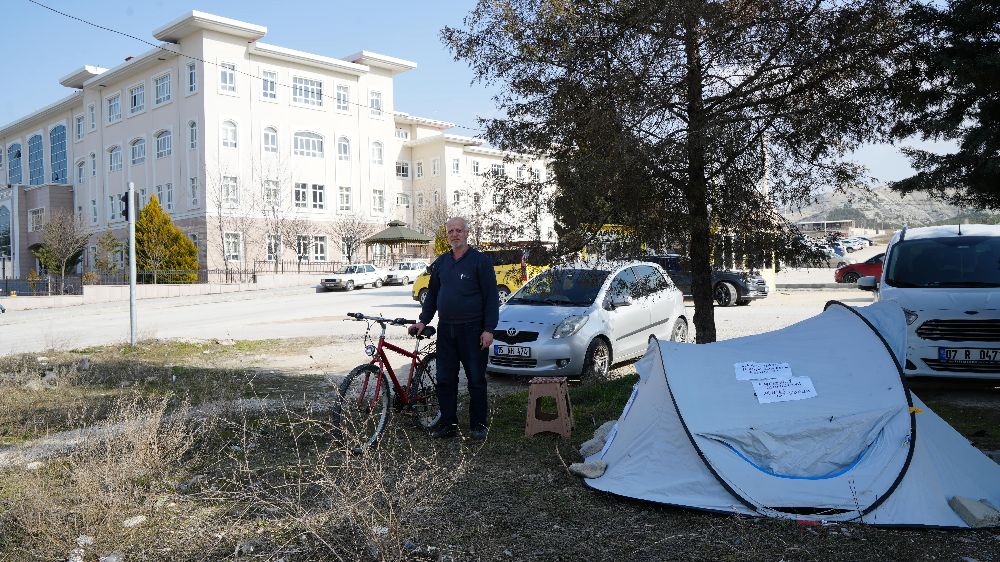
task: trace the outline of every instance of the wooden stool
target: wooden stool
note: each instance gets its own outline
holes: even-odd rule
[[[570,400],[567,389],[566,377],[537,377],[530,380],[525,435],[530,436],[543,432],[552,432],[560,434],[565,438],[569,438],[574,425]],[[543,412],[541,402],[543,397],[551,397],[555,399],[557,410],[555,414]]]

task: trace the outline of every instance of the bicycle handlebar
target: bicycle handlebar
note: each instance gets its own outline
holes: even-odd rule
[[[391,319],[379,316],[377,317],[371,316],[367,316],[361,313],[349,313],[346,315],[358,321],[367,320],[376,322],[380,324],[387,324],[403,326],[406,325],[416,324],[417,320],[411,320],[403,318],[399,318]]]

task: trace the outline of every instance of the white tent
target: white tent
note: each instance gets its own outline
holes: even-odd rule
[[[637,366],[640,379],[602,451],[586,460],[604,460],[609,466],[601,477],[585,480],[590,487],[628,497],[705,510],[798,519],[860,522],[883,525],[969,526],[948,505],[955,495],[1000,505],[1000,467],[912,395],[904,382],[900,365],[905,357],[905,322],[902,310],[892,303],[879,303],[858,309],[832,301],[821,315],[774,332],[704,345],[654,341]]]

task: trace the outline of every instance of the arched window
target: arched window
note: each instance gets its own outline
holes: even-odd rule
[[[156,143],[156,158],[159,159],[164,158],[172,154],[172,136],[170,131],[162,131],[156,135],[155,139]]]
[[[110,172],[119,171],[122,169],[122,154],[120,146],[113,146],[108,149],[108,168]]]
[[[382,142],[377,142],[372,143],[371,152],[371,160],[373,165],[383,165],[384,148]]]
[[[278,153],[278,138],[276,129],[269,127],[264,129],[263,134],[263,151],[265,152]]]
[[[91,168],[91,174],[92,176],[96,176],[96,171],[97,167],[96,160],[96,154],[91,152],[90,156]]]
[[[85,183],[86,179],[86,162],[82,160],[77,163],[76,168],[77,173],[76,182],[79,184]]]
[[[67,149],[66,127],[63,125],[58,125],[50,130],[50,151],[51,175],[53,183],[64,183],[68,184],[71,180],[68,176]]]
[[[15,184],[19,184],[23,183],[22,170],[21,144],[15,143],[8,146],[7,152],[8,170],[8,183]]]
[[[350,161],[350,140],[346,137],[338,137],[337,148],[338,160],[346,161]]]
[[[42,139],[41,135],[33,135],[28,142],[28,156],[29,178],[29,185],[40,185],[44,183],[44,168]]]
[[[145,161],[146,153],[145,139],[134,139],[130,145],[130,163],[133,165],[141,164]]]
[[[189,139],[189,149],[197,149],[198,145],[198,130],[197,123],[193,121],[188,123]]]
[[[237,127],[235,123],[231,121],[225,121],[222,125],[222,129],[221,133],[222,139],[222,146],[228,148],[237,148]]]
[[[293,151],[295,155],[314,157],[323,157],[324,153],[323,142],[323,137],[314,133],[302,132],[298,132],[294,134],[293,143]]]
[[[11,226],[10,211],[5,207],[0,207],[0,256],[5,256],[9,258],[12,254],[11,249]]]

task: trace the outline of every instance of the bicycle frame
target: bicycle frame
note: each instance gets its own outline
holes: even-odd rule
[[[401,405],[406,406],[410,401],[410,393],[418,362],[422,358],[419,353],[420,339],[416,341],[414,351],[408,351],[385,340],[386,325],[381,325],[381,332],[378,338],[378,345],[370,363],[379,367],[380,371],[387,371]],[[397,354],[411,358],[411,362],[409,372],[405,386],[401,386],[385,350],[387,349]],[[378,396],[381,391],[380,387],[382,383],[380,376],[376,384],[374,396]],[[362,389],[362,396],[367,388],[368,381],[366,381]]]

